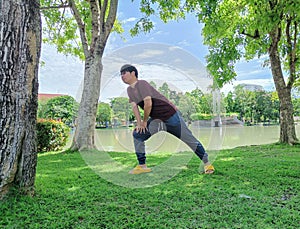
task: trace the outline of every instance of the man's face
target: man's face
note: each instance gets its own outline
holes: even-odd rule
[[[134,81],[135,80],[134,71],[132,72],[130,72],[126,70],[125,70],[121,72],[121,77],[124,83],[128,84],[132,84]]]

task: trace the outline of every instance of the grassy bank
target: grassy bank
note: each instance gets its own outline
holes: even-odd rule
[[[116,185],[102,178],[87,166],[80,153],[48,153],[39,155],[36,182],[36,194],[34,198],[20,196],[16,194],[8,196],[4,201],[0,202],[0,228],[165,228],[299,228],[300,222],[300,198],[299,194],[300,186],[300,146],[267,145],[263,146],[240,147],[235,149],[220,151],[214,163],[217,171],[212,175],[199,174],[199,160],[194,156],[180,173],[161,184],[146,188],[133,188]],[[123,153],[110,153],[111,156],[130,167],[136,162],[133,154]],[[153,166],[168,160],[169,154],[155,155],[149,156],[149,165]],[[141,174],[134,178],[145,180],[149,174]]]

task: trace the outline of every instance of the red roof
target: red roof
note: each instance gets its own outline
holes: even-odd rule
[[[47,100],[51,99],[51,98],[60,96],[64,96],[66,94],[49,94],[39,93],[38,95],[38,99],[41,100],[45,100],[43,101]]]

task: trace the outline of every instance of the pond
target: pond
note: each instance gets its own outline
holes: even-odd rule
[[[236,126],[208,127],[199,128],[193,127],[191,129],[193,133],[201,142],[207,150],[216,150],[233,148],[238,146],[266,144],[278,142],[279,136],[279,126],[244,126],[234,125]],[[97,129],[95,134],[96,146],[101,150],[107,151],[130,152],[134,151],[132,134],[132,130],[127,128],[117,128],[115,129]],[[151,137],[146,144],[147,153],[158,152],[175,152],[189,150],[187,146],[173,136],[165,132],[159,132],[159,133]],[[296,125],[296,131],[298,137],[300,133],[300,125]]]
[[[168,159],[159,164],[152,165],[152,172],[143,177],[129,175],[128,172],[133,167],[125,164],[121,163],[113,158],[107,153],[100,153],[97,151],[82,151],[81,155],[89,167],[97,174],[108,181],[117,185],[133,188],[143,188],[158,185],[169,180],[184,169],[194,155],[194,153],[182,142],[166,132],[160,132],[148,140],[146,144],[146,150],[147,154],[163,153],[167,153]],[[279,138],[279,126],[221,126],[223,127],[201,128],[192,127],[191,129],[195,136],[200,140],[207,150],[210,162],[214,163],[220,149],[227,149],[239,146],[250,145],[256,145],[276,142]],[[102,151],[109,152],[107,151],[127,152],[134,153],[132,134],[132,130],[127,128],[115,128],[111,129],[97,129],[95,133],[96,146]],[[203,163],[199,163],[199,173],[203,173]],[[300,133],[300,125],[296,127],[298,136]]]

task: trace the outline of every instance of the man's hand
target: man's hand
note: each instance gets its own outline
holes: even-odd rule
[[[135,126],[135,131],[139,133],[146,133],[148,131],[147,126],[147,122],[143,122],[143,121],[139,124],[137,124],[136,128]]]

